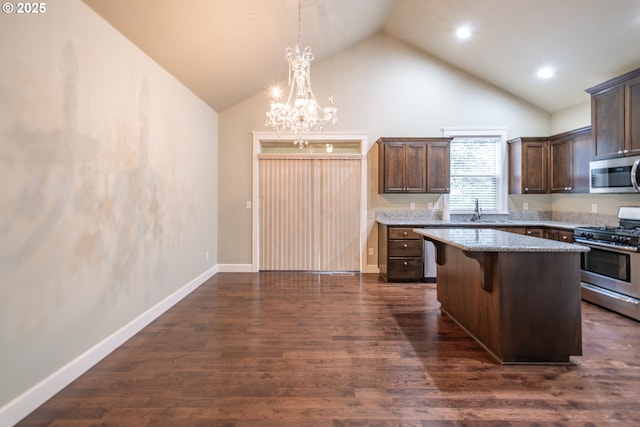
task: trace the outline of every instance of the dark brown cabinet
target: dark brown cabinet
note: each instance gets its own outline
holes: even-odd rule
[[[545,238],[545,228],[519,227],[502,227],[498,230],[519,234],[526,235],[534,237],[538,237]]]
[[[401,226],[388,226],[384,224],[378,224],[378,254],[379,258],[378,262],[381,274],[384,279],[389,282],[400,281],[419,281],[423,276],[423,249],[424,245],[422,236],[417,234],[412,231],[413,228],[422,228],[418,226],[405,225]]]
[[[452,138],[381,138],[377,141],[379,145],[379,160],[380,164],[379,177],[379,193],[444,193],[449,192],[449,143]]]
[[[529,228],[529,227],[525,229],[525,233],[524,234],[529,236],[536,237],[544,238],[545,236],[545,229],[543,228]]]
[[[560,241],[568,243],[573,243],[573,231],[563,229],[551,228],[544,228],[544,238],[552,240]]]
[[[449,193],[450,189],[450,139],[440,141],[433,140],[428,143],[427,156],[427,193]]]
[[[546,239],[559,241],[559,229],[545,228],[544,233],[544,238]]]
[[[549,137],[549,162],[550,166],[549,187],[550,192],[555,193],[584,193],[589,192],[589,163],[591,156],[591,126],[578,129]]]
[[[592,133],[593,143],[593,149],[592,153],[593,159],[601,159],[624,156],[640,155],[640,68],[624,75],[615,78],[586,90],[591,96]]]
[[[411,142],[389,141],[380,144],[380,163],[381,173],[380,188],[383,193],[412,192],[425,193],[427,188],[426,183],[426,161],[427,145],[422,142]]]
[[[520,137],[508,141],[509,155],[509,194],[536,194],[548,192],[548,137]]]

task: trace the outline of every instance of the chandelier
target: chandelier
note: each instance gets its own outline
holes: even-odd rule
[[[294,144],[302,148],[308,144],[305,135],[312,131],[322,131],[325,123],[337,123],[337,110],[333,105],[333,96],[329,94],[329,107],[321,108],[318,104],[311,89],[310,70],[310,63],[314,58],[310,47],[301,48],[301,0],[298,1],[298,39],[295,48],[286,47],[285,56],[289,64],[288,84],[290,88],[286,103],[280,102],[280,92],[278,88],[273,88],[270,110],[266,112],[266,118],[265,125],[273,127],[276,132],[289,131],[295,135]]]

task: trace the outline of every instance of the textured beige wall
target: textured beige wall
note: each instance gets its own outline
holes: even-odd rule
[[[572,107],[566,109],[552,114],[551,123],[551,135],[556,134],[591,125],[591,105],[589,96],[585,93],[585,101]]]
[[[326,128],[332,131],[368,131],[370,145],[382,136],[441,136],[443,127],[467,127],[508,126],[510,136],[549,134],[551,118],[549,114],[459,70],[455,69],[388,36],[379,34],[324,61],[312,64],[312,82],[316,98],[324,106],[329,92],[333,91],[339,117],[338,123]],[[220,158],[225,159],[220,166],[220,217],[219,230],[220,263],[247,264],[251,263],[251,211],[245,208],[245,202],[251,199],[252,170],[251,165],[251,132],[269,130],[264,127],[264,117],[270,101],[266,90],[220,113]],[[377,145],[368,154],[369,246],[377,248],[377,233],[373,225],[375,210],[381,208],[407,208],[412,201],[420,208],[439,198],[433,195],[380,195],[377,190],[378,164]],[[377,265],[377,253],[366,261],[369,265]],[[287,67],[283,52],[283,76]],[[265,82],[266,89],[274,82]]]
[[[48,1],[46,13],[37,16],[0,14],[0,22],[0,236],[0,408],[216,264],[217,260],[217,151],[218,115],[78,0]]]

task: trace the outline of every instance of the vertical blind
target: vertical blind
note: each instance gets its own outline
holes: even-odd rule
[[[500,138],[494,137],[456,137],[451,141],[450,150],[450,189],[449,204],[451,212],[468,212],[474,209],[475,199],[478,199],[480,207],[486,213],[499,211],[500,172]]]
[[[259,163],[260,183],[259,195],[260,201],[260,270],[291,271],[360,271],[360,160],[340,159],[262,159]]]

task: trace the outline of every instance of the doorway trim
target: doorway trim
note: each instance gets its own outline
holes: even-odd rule
[[[369,148],[368,143],[368,134],[364,132],[320,132],[307,134],[307,140],[311,143],[329,143],[335,145],[357,143],[359,148],[357,155],[361,162],[360,217],[360,240],[359,244],[360,252],[360,259],[359,264],[360,272],[366,272],[367,216],[367,171],[368,171],[366,154]],[[252,256],[251,272],[259,272],[260,246],[260,209],[259,190],[260,186],[259,157],[263,148],[263,143],[284,142],[290,142],[294,150],[286,156],[309,156],[304,150],[300,150],[292,144],[296,137],[292,134],[269,132],[259,132],[255,131],[251,133],[253,138],[252,171]]]

